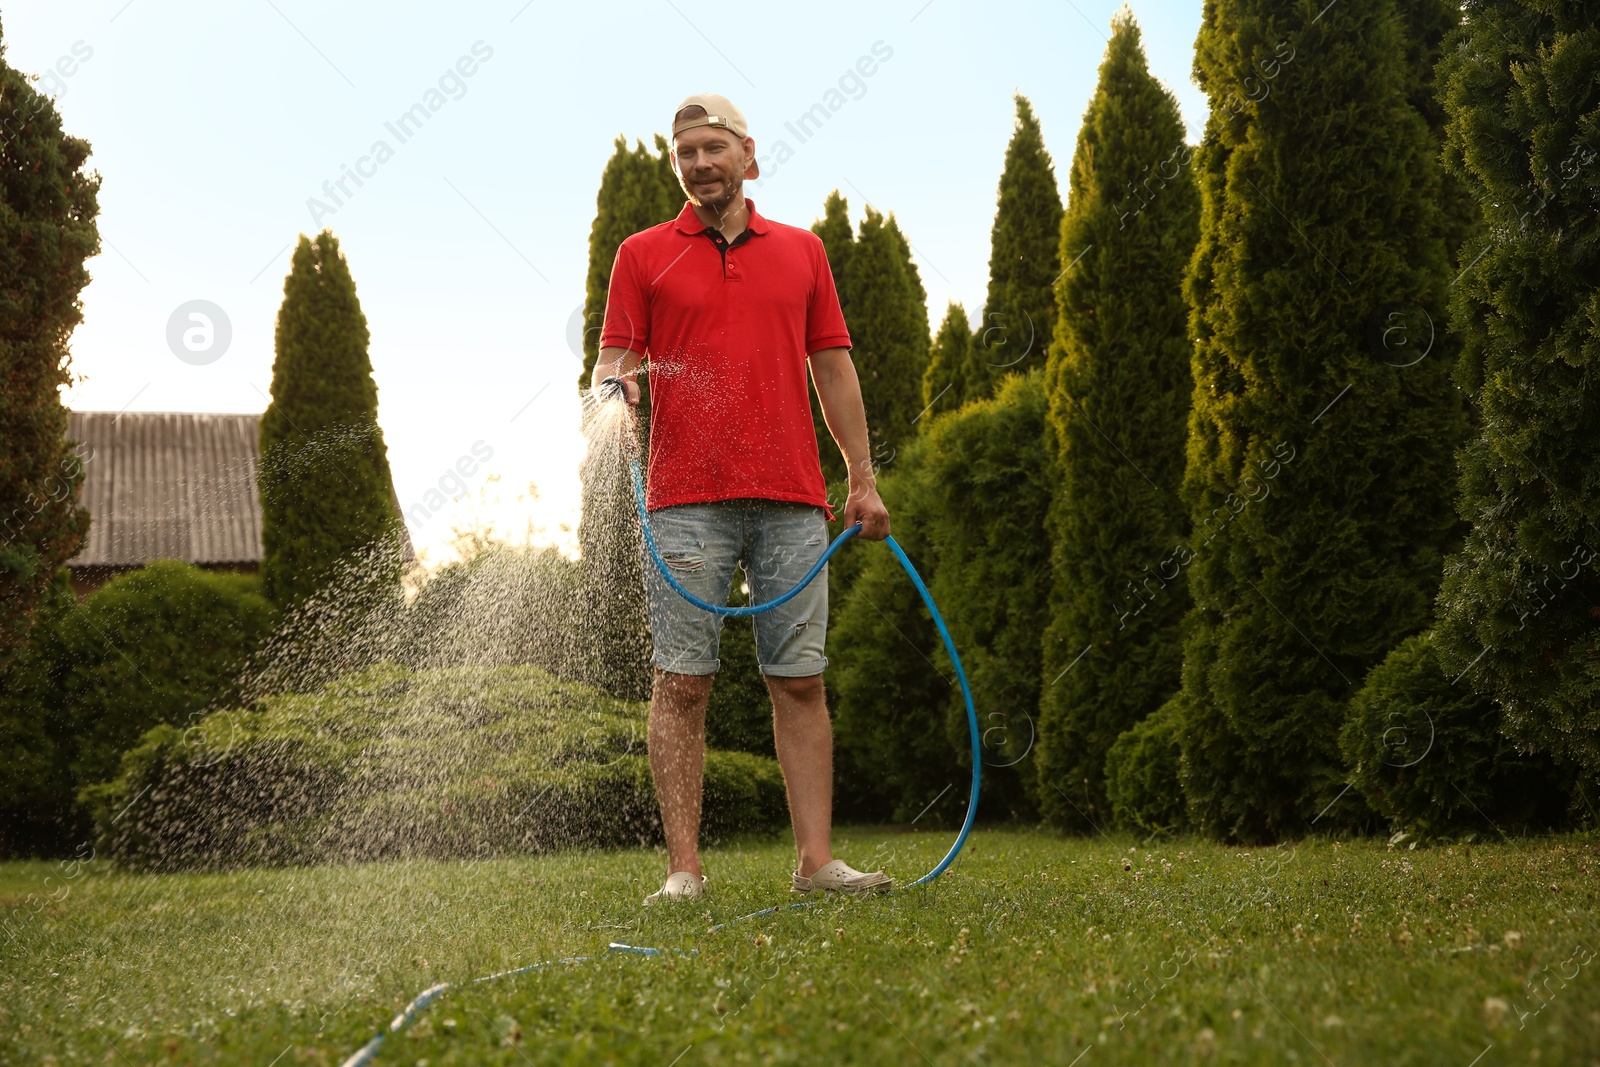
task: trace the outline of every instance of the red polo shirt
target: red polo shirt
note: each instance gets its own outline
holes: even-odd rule
[[[647,508],[740,498],[759,498],[827,506],[809,397],[807,357],[818,350],[851,345],[824,248],[811,231],[765,220],[747,198],[748,226],[731,244],[700,222],[688,202],[676,219],[629,236],[618,250],[611,277],[600,346],[630,348],[647,358],[652,407],[647,493]]]

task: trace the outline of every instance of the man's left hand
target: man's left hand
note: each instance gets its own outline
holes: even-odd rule
[[[882,541],[890,535],[890,521],[888,512],[874,485],[859,485],[851,484],[842,522],[847,528],[859,521],[863,527],[858,537]]]

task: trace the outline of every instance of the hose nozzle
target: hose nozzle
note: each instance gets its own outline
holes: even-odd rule
[[[626,400],[626,389],[622,379],[615,376],[607,376],[600,381],[598,388],[599,397],[602,401],[615,399]]]

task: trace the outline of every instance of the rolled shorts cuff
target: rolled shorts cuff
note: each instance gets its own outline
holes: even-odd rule
[[[766,664],[759,665],[761,673],[766,676],[788,678],[803,678],[822,674],[828,663],[826,656],[816,659],[796,663]]]
[[[720,668],[720,659],[704,660],[689,660],[665,656],[652,653],[651,664],[664,672],[690,676],[703,676],[715,674]]]

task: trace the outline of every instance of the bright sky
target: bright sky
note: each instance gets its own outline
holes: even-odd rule
[[[650,140],[689,92],[720,91],[744,110],[761,156],[786,141],[794,156],[746,190],[768,218],[809,227],[830,190],[840,188],[858,221],[865,202],[896,215],[914,247],[935,328],[952,298],[976,315],[983,301],[997,183],[1018,90],[1032,100],[1063,185],[1117,0],[901,0],[804,11],[791,3],[709,7],[671,0],[314,3],[310,0],[0,0],[7,62],[44,77],[70,132],[90,140],[102,182],[99,223],[103,244],[72,346],[79,383],[67,401],[80,410],[260,412],[267,404],[276,314],[295,236],[330,226],[342,241],[372,333],[371,354],[393,475],[417,545],[438,561],[456,522],[491,522],[510,537],[574,545],[579,500],[578,355],[570,335],[584,295],[588,235],[600,173],[618,134]],[[1189,79],[1201,0],[1149,0],[1135,4],[1153,71],[1177,94],[1193,141],[1205,120],[1205,100]],[[196,299],[220,307],[232,331],[226,350],[178,359],[167,339],[174,314]],[[838,106],[824,127],[802,142],[784,127],[819,102]],[[417,103],[432,110],[403,140],[388,128]],[[461,498],[420,519],[418,506],[438,486]],[[365,171],[359,186],[348,177],[336,203],[324,190],[348,168]]]

